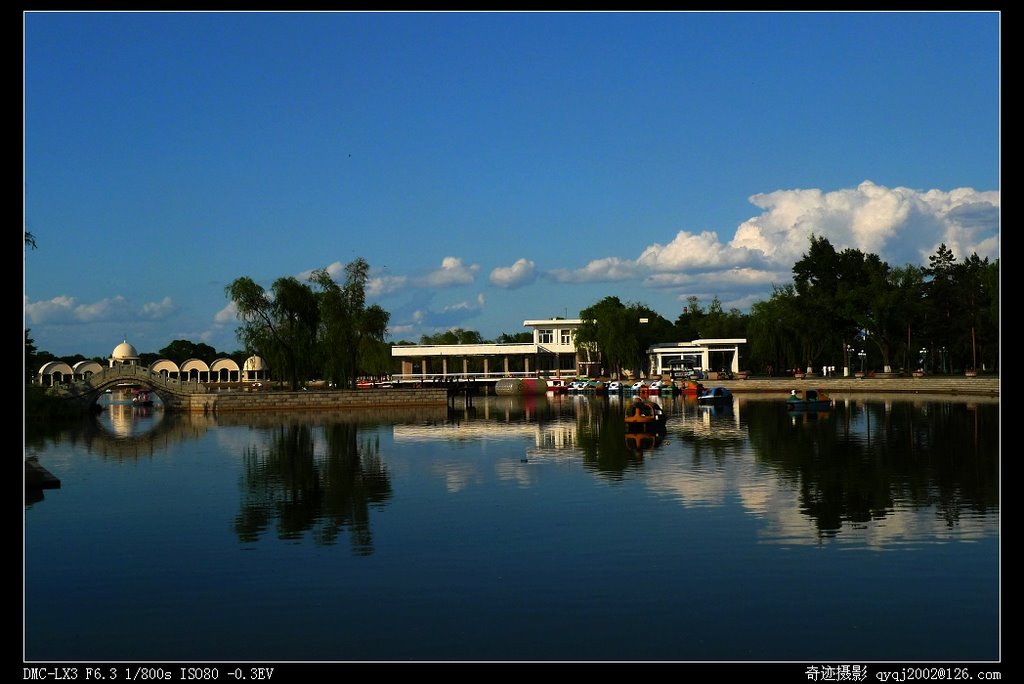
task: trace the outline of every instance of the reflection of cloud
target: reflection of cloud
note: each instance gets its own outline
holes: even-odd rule
[[[483,478],[476,465],[463,462],[456,463],[435,463],[431,469],[433,473],[441,478],[446,483],[446,490],[450,493],[460,492],[471,485],[479,485],[483,483]]]
[[[762,542],[780,545],[815,545],[827,540],[836,543],[859,545],[869,549],[884,550],[926,539],[960,541],[986,538],[992,534],[991,523],[983,519],[961,518],[955,528],[951,528],[940,515],[929,515],[910,505],[887,512],[884,518],[870,523],[844,521],[839,529],[825,535],[819,531],[815,519],[800,509],[799,482],[781,478],[778,473],[757,463],[752,456],[698,464],[689,463],[685,465],[664,461],[651,461],[646,465],[650,471],[646,486],[651,492],[676,500],[684,508],[731,506],[736,500],[748,514],[759,521],[758,537]]]

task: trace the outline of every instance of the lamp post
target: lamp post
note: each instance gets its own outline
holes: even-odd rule
[[[865,365],[866,353],[863,349],[858,352],[858,356],[860,357],[861,367],[861,373],[863,374],[865,371]]]
[[[844,377],[849,377],[850,373],[850,356],[853,351],[853,346],[846,344],[848,345],[844,345],[845,358],[844,369],[843,373]]]
[[[919,367],[923,370],[925,370],[927,349],[922,347],[920,350]]]

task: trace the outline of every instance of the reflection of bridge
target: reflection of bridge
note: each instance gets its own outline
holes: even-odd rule
[[[107,389],[126,384],[138,385],[157,395],[168,409],[188,408],[190,398],[194,395],[207,393],[208,389],[205,385],[193,380],[178,380],[137,365],[125,364],[118,364],[87,376],[82,380],[53,386],[48,390],[52,395],[79,404],[84,408],[94,403]]]

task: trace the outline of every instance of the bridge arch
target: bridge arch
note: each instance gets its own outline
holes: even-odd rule
[[[94,403],[108,389],[127,384],[139,386],[157,395],[168,408],[178,408],[187,405],[190,395],[207,393],[209,389],[203,384],[195,381],[179,380],[137,365],[126,365],[120,364],[106,368],[83,379],[52,386],[50,392],[63,399],[81,404],[83,409]]]

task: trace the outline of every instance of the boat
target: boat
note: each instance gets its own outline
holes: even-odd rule
[[[654,381],[649,385],[648,390],[649,394],[671,396],[677,393],[675,385],[671,381],[658,379]]]
[[[148,390],[132,390],[132,406],[149,407],[153,406],[153,401],[151,398]]]
[[[548,381],[548,392],[555,394],[566,394],[569,390],[569,385],[564,379],[552,379]]]
[[[658,403],[645,400],[637,396],[626,410],[625,423],[627,433],[657,433],[664,432],[667,418],[662,407]]]
[[[833,401],[826,392],[818,389],[793,389],[787,399],[787,411],[806,411],[817,412],[830,410],[833,406]]]
[[[711,405],[731,404],[733,398],[731,393],[726,387],[718,386],[707,390],[698,396],[698,404]]]
[[[676,382],[676,386],[680,394],[687,396],[700,396],[706,391],[704,386],[702,383],[692,380],[686,379],[688,380],[680,380]]]

